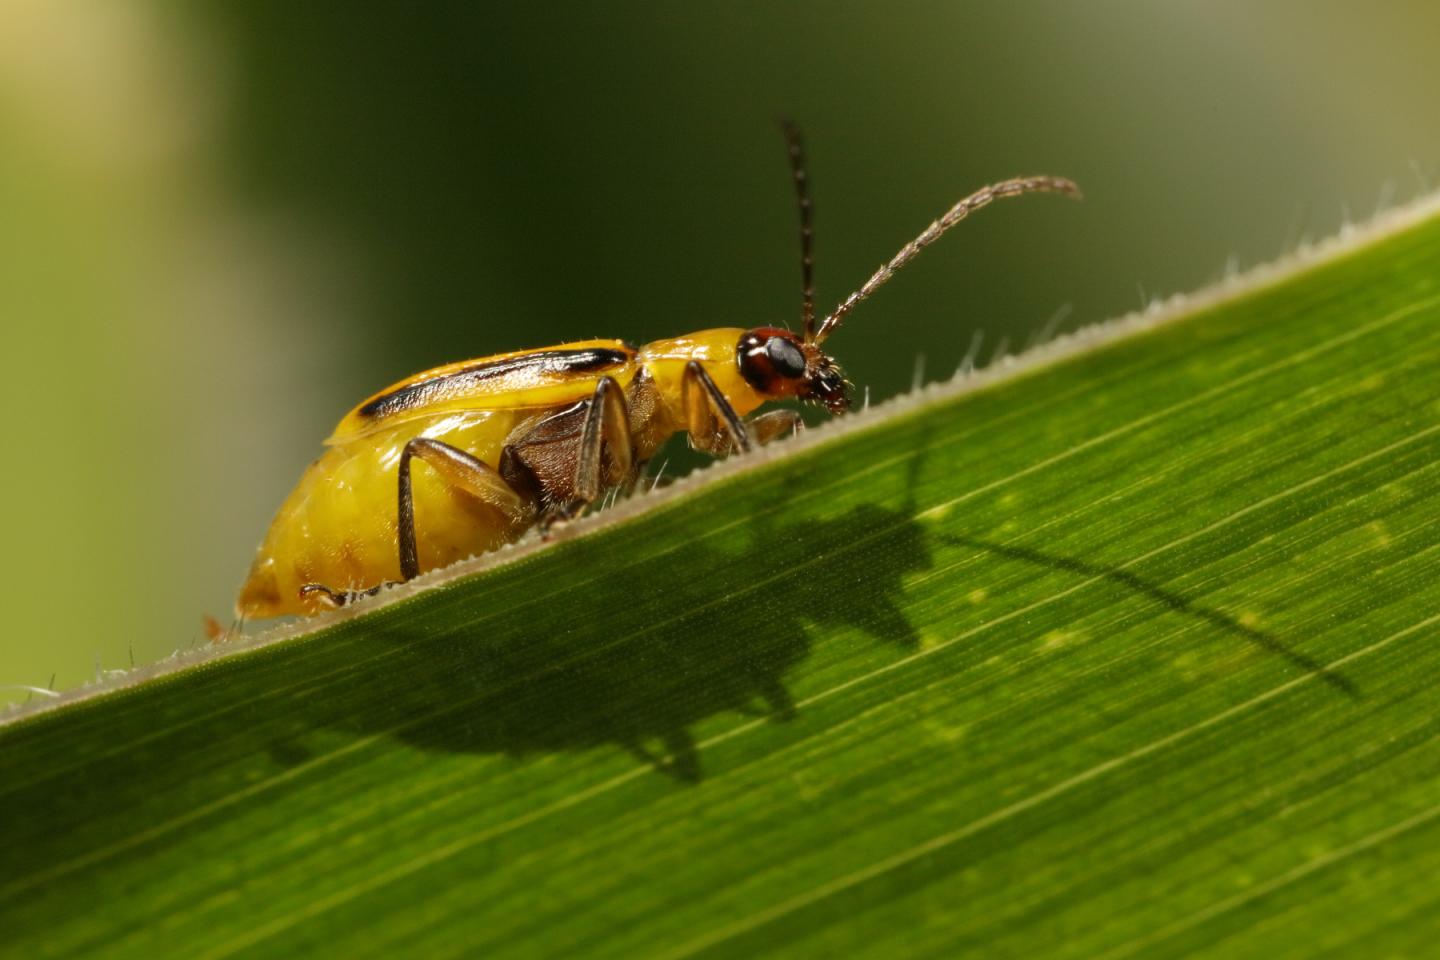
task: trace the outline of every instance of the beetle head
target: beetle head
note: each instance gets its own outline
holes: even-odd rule
[[[750,385],[770,399],[795,398],[824,405],[831,414],[840,414],[850,410],[850,387],[837,364],[815,344],[787,330],[773,327],[759,327],[748,331],[740,338],[737,348],[737,359],[741,374]]]

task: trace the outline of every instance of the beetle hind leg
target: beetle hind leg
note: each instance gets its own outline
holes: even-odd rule
[[[463,450],[434,439],[418,437],[409,441],[403,449],[398,466],[398,539],[399,561],[402,580],[407,581],[420,574],[411,471],[411,462],[416,456],[432,467],[446,484],[455,487],[500,510],[510,522],[519,525],[528,524],[534,515],[533,500],[518,491],[495,469]]]
[[[364,590],[350,590],[338,591],[322,584],[313,582],[302,585],[298,591],[300,598],[304,600],[314,597],[329,608],[336,609],[346,606],[363,597],[374,596],[386,587],[396,585],[397,581],[386,581],[378,585]]]

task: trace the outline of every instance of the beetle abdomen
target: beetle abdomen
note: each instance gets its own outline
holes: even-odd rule
[[[318,598],[300,599],[300,586],[317,582],[337,591],[365,590],[400,578],[397,525],[397,467],[403,446],[415,436],[432,437],[461,449],[494,466],[512,429],[527,420],[526,411],[482,411],[414,421],[330,447],[308,468],[275,517],[237,600],[237,614],[246,618],[313,613],[320,608]],[[412,468],[418,555],[423,572],[496,548],[519,537],[529,526],[442,482],[426,465]]]

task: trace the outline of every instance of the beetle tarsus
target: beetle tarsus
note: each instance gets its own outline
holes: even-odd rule
[[[789,431],[795,436],[804,431],[804,420],[796,410],[781,409],[754,416],[747,421],[747,428],[756,444],[763,446]]]
[[[299,588],[299,595],[302,600],[316,596],[320,601],[333,609],[337,609],[352,604],[360,598],[374,596],[387,587],[398,585],[400,581],[385,581],[375,586],[364,590],[354,590],[338,591],[318,583],[306,583]]]
[[[332,608],[341,608],[351,601],[351,591],[336,591],[322,584],[316,583],[307,583],[300,587],[298,593],[302,600],[314,597]]]

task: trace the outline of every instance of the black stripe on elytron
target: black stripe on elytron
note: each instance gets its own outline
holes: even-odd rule
[[[375,398],[360,407],[358,414],[371,418],[377,418],[426,405],[466,391],[487,381],[522,373],[555,374],[598,371],[622,365],[631,361],[632,355],[621,350],[590,348],[570,350],[560,349],[540,351],[474,365],[443,375],[409,384]]]

